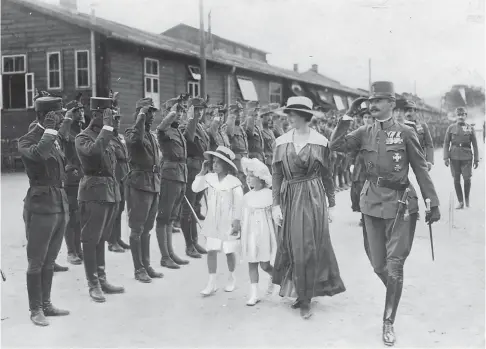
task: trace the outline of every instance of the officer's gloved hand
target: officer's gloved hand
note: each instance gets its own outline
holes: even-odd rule
[[[431,224],[440,220],[441,215],[440,214],[439,208],[438,206],[434,206],[433,208],[432,206],[430,211],[426,213],[425,221],[430,224]]]
[[[473,168],[476,169],[478,168],[479,162],[477,161],[475,161],[473,165]]]
[[[113,113],[111,109],[108,108],[104,110],[103,115],[103,124],[104,126],[108,126],[113,127]]]
[[[432,164],[429,162],[427,162],[427,167],[429,172],[430,171],[432,167]]]
[[[48,112],[44,119],[43,124],[44,128],[47,129],[54,129],[56,128],[57,120],[57,116],[54,112],[50,111],[52,112]]]
[[[444,162],[445,162],[445,166],[448,167],[449,167],[450,163],[450,159],[445,159]]]

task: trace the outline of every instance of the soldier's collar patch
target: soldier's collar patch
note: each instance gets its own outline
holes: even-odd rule
[[[403,142],[402,134],[401,131],[387,131],[387,137],[385,141],[385,144],[389,145],[392,144],[402,144]]]

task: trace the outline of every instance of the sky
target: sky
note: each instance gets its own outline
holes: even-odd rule
[[[211,9],[211,29],[214,34],[261,49],[268,52],[267,59],[270,64],[290,69],[297,63],[300,71],[309,70],[312,64],[318,64],[319,72],[353,88],[368,88],[368,60],[371,59],[371,81],[385,80],[394,81],[396,93],[415,92],[429,103],[450,89],[452,85],[461,84],[485,86],[485,43],[484,0],[204,0],[204,23],[207,29],[207,14]],[[78,0],[78,11],[88,12],[92,3],[98,16],[151,32],[160,33],[181,22],[199,28],[199,0]],[[58,5],[60,0],[38,0]]]

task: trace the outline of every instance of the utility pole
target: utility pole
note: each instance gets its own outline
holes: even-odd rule
[[[369,70],[369,92],[371,95],[371,87],[372,83],[371,78],[371,58],[369,58],[368,66]]]
[[[200,24],[200,65],[201,75],[200,86],[201,90],[200,93],[200,97],[205,98],[207,94],[206,91],[206,45],[204,25],[204,17],[203,0],[199,0]]]

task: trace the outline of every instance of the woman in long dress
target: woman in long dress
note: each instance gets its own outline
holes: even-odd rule
[[[331,296],[346,291],[340,276],[339,269],[329,235],[329,219],[326,195],[329,202],[329,209],[335,205],[334,190],[330,166],[330,150],[327,144],[327,139],[316,131],[310,128],[309,124],[314,113],[311,100],[305,97],[290,97],[284,110],[288,115],[292,129],[277,139],[273,160],[273,219],[281,221],[281,230],[278,236],[278,245],[273,276],[273,283],[281,285],[280,296],[297,296],[297,300],[292,305],[292,309],[300,308],[300,314],[305,320],[311,316],[310,303],[312,298],[318,296]]]

